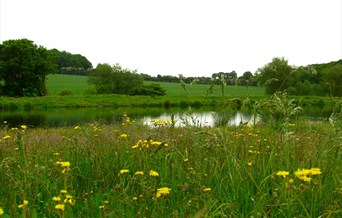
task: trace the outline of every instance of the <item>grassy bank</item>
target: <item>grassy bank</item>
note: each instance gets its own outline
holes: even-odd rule
[[[254,102],[266,97],[264,94],[264,87],[225,86],[225,91],[223,96],[220,86],[215,86],[212,94],[206,94],[209,86],[197,84],[193,85],[188,85],[186,91],[177,83],[159,83],[166,91],[167,96],[158,96],[154,97],[146,96],[134,96],[110,94],[111,95],[87,95],[83,93],[89,88],[86,76],[60,75],[49,75],[47,81],[47,86],[49,95],[43,97],[21,98],[0,97],[0,110],[12,110],[16,109],[23,110],[39,109],[60,108],[100,107],[115,107],[126,106],[133,107],[137,106],[144,107],[186,107],[191,106],[195,107],[208,106],[221,106],[233,102],[239,106],[248,98]],[[330,106],[340,99],[337,98],[317,97],[312,96],[308,97],[293,97],[301,104],[305,106]],[[60,96],[59,93],[64,90],[69,90],[74,94],[66,96]]]
[[[12,217],[36,215],[40,217],[273,217],[342,217],[341,160],[341,123],[314,123],[309,125],[298,120],[287,123],[271,123],[253,126],[204,128],[193,126],[175,128],[170,120],[157,121],[151,126],[145,126],[135,123],[127,116],[122,116],[122,124],[109,126],[93,124],[69,128],[47,129],[32,129],[22,126],[17,129],[8,129],[4,124],[0,129],[0,207]],[[275,128],[281,124],[281,129]]]

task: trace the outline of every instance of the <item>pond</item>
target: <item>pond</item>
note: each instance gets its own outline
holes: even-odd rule
[[[188,108],[184,109],[176,108],[168,109],[155,107],[147,108],[135,107],[137,108],[92,108],[70,109],[43,110],[37,111],[0,111],[0,126],[5,123],[10,127],[17,127],[23,124],[33,127],[62,127],[80,125],[87,123],[94,122],[113,124],[121,123],[123,120],[123,115],[125,114],[137,122],[149,125],[151,124],[151,120],[162,120],[174,118],[177,121],[176,126],[192,125],[201,126],[212,126],[233,125],[237,125],[248,122],[259,122],[262,118],[258,115],[255,116],[250,113],[244,113],[240,111],[231,111],[231,110],[203,108],[199,109]],[[306,115],[310,117],[310,119],[325,119],[330,116],[331,111],[325,111],[321,109],[315,109],[311,108],[307,110]]]

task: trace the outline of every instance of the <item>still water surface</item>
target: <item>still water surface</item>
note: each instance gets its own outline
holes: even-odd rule
[[[207,108],[203,109],[193,109],[189,108],[185,109],[168,109],[156,107],[148,108],[136,107],[138,108],[117,108],[113,109],[109,108],[92,108],[70,109],[64,109],[33,111],[0,111],[0,126],[4,124],[4,121],[10,127],[17,127],[23,124],[33,127],[62,127],[80,125],[87,123],[94,122],[113,124],[121,123],[123,120],[123,114],[125,114],[136,121],[145,124],[150,125],[152,120],[162,120],[169,119],[173,116],[177,126],[191,125],[202,126],[240,125],[240,123],[253,122],[257,122],[262,119],[261,116],[255,116],[249,113],[243,113],[239,111],[233,111],[221,109],[211,109]],[[331,110],[324,110],[321,108],[308,108],[304,110],[304,115],[310,117],[311,120],[322,119],[326,119],[331,114]]]
[[[95,108],[86,109],[65,109],[42,111],[0,111],[0,126],[5,122],[9,127],[17,127],[23,124],[33,127],[60,127],[80,125],[87,123],[94,122],[113,124],[121,123],[123,120],[123,115],[125,114],[137,122],[139,122],[147,125],[151,125],[151,120],[162,120],[171,119],[173,116],[177,126],[191,125],[202,126],[235,125],[238,125],[242,122],[253,122],[262,119],[258,116],[254,117],[252,114],[244,113],[237,111],[233,112],[223,111],[220,112],[206,109],[204,110],[199,110],[179,109],[169,110],[162,108],[119,108],[121,109]]]

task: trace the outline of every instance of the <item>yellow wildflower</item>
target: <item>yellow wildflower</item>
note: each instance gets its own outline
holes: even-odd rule
[[[281,177],[286,178],[287,175],[288,177],[289,173],[290,172],[284,171],[279,171],[275,174],[278,176],[283,176]]]
[[[64,201],[65,204],[70,204],[68,205],[73,206],[75,204],[75,200],[71,198],[66,198]]]
[[[201,191],[206,192],[210,192],[211,190],[211,188],[205,188]]]
[[[3,140],[10,139],[12,137],[9,135],[5,135],[3,138]]]
[[[99,208],[100,209],[104,209],[105,206],[104,205],[100,205]]]
[[[294,183],[294,179],[289,179],[289,183],[292,184]]]
[[[170,193],[171,189],[167,187],[162,187],[164,188],[159,188],[157,189],[156,198],[160,198],[162,196],[168,196]]]
[[[56,164],[63,167],[67,168],[70,167],[71,163],[70,165],[70,162],[67,161],[63,162],[57,161]]]
[[[144,175],[144,172],[140,171],[137,171],[137,173],[136,171],[134,175]]]
[[[24,130],[28,128],[26,127],[28,126],[24,125],[19,126]]]
[[[160,174],[155,171],[151,170],[150,169],[149,175],[153,177],[158,177],[159,175]]]
[[[133,197],[132,200],[133,201],[137,201],[139,199],[137,197]]]
[[[300,177],[306,176],[310,176],[311,174],[311,170],[307,169],[297,169],[299,170],[295,171],[295,175],[299,178]]]
[[[27,207],[27,206],[29,202],[26,200],[24,200],[23,203],[24,204],[18,205],[18,208]]]
[[[2,208],[0,206],[0,216],[4,214],[4,212]]]
[[[62,194],[66,194],[67,192],[67,190],[60,190],[61,195]]]
[[[121,139],[125,139],[129,136],[126,134],[121,134],[120,137]]]
[[[310,171],[311,171],[311,175],[317,175],[321,174],[321,169],[319,168],[311,168]]]
[[[55,209],[59,210],[64,211],[65,207],[65,205],[63,204],[57,204],[55,207]]]
[[[246,164],[250,167],[252,166],[252,162],[251,161]]]
[[[58,197],[54,197],[52,198],[55,203],[56,201],[56,203],[61,201],[61,199],[58,195]]]
[[[120,174],[124,174],[129,172],[129,170],[127,169],[122,169],[121,171],[120,169]]]
[[[76,126],[75,125],[74,130],[78,130],[82,128],[80,126]]]

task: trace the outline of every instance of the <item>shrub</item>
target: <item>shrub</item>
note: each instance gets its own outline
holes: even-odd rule
[[[149,85],[143,85],[135,88],[131,91],[131,95],[143,95],[148,96],[146,95],[155,96],[162,96],[166,94],[166,90],[162,88],[159,84],[155,84],[153,83]]]
[[[64,89],[60,92],[60,96],[68,96],[73,95],[73,94],[72,90],[68,89]]]

